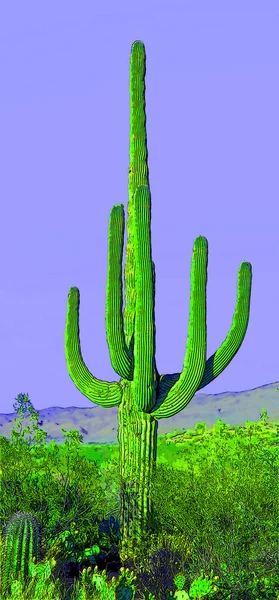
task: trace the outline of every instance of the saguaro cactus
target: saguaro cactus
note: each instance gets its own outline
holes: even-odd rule
[[[173,416],[185,408],[197,390],[207,385],[225,369],[240,348],[246,332],[249,318],[252,273],[250,263],[243,262],[239,268],[236,308],[228,335],[218,350],[206,361],[206,294],[208,246],[206,238],[200,236],[195,240],[192,254],[190,308],[187,345],[182,373],[159,375],[155,360],[155,323],[154,314],[155,292],[155,269],[151,253],[151,203],[148,178],[145,97],[145,46],[140,40],[132,44],[130,67],[130,154],[127,231],[128,235],[124,276],[125,292],[125,307],[123,316],[122,277],[122,266],[125,218],[123,204],[115,204],[110,212],[108,239],[108,261],[106,299],[106,334],[112,367],[121,378],[119,382],[107,382],[95,378],[88,369],[83,360],[80,347],[79,328],[79,291],[75,286],[69,290],[65,335],[65,349],[68,372],[79,391],[93,402],[107,408],[118,406],[118,433],[121,483],[121,556],[129,556],[129,552],[149,529],[152,516],[152,477],[156,463],[157,431],[159,419]]]

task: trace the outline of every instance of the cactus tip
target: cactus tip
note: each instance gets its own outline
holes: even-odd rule
[[[137,40],[133,42],[132,47],[132,52],[135,48],[137,50],[141,50],[141,48],[144,52],[145,48],[145,47],[142,41],[138,40]]]

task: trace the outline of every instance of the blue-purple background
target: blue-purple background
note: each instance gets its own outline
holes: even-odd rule
[[[68,376],[64,354],[64,330],[68,289],[77,285],[81,293],[80,321],[82,352],[88,367],[98,378],[119,381],[110,364],[105,331],[105,298],[107,259],[107,231],[110,209],[114,203],[124,203],[126,211],[129,156],[129,66],[131,44],[138,39],[144,41],[147,55],[146,100],[150,182],[152,197],[152,244],[156,270],[157,367],[162,374],[181,371],[187,335],[191,252],[195,236],[205,235],[209,243],[208,290],[208,357],[216,350],[227,334],[234,312],[238,267],[243,260],[252,262],[253,274],[250,322],[241,350],[222,375],[201,392],[214,393],[249,389],[279,380],[279,245],[278,206],[279,0],[257,1],[143,0],[134,4],[127,0],[36,2],[3,2],[0,9],[0,142],[1,254],[0,325],[1,413],[12,413],[16,394],[27,391],[36,409],[52,406],[92,407],[92,403],[79,393]]]

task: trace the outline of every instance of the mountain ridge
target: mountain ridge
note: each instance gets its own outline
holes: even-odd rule
[[[218,418],[233,426],[244,426],[246,421],[260,421],[262,407],[266,410],[270,421],[279,421],[279,381],[248,390],[237,392],[226,392],[215,394],[196,393],[188,405],[179,413],[168,419],[159,419],[158,424],[158,435],[163,435],[177,429],[193,429],[197,423],[205,421],[208,428],[212,427]],[[88,444],[118,444],[117,436],[118,424],[117,415],[118,407],[106,408],[96,405],[89,404],[88,407],[50,407],[42,409],[36,409],[33,402],[34,409],[39,413],[38,423],[40,428],[47,432],[46,442],[47,444],[52,440],[59,444],[65,441],[61,428],[68,429],[77,429],[83,436],[83,443]],[[14,420],[18,415],[15,413],[0,414],[0,436],[5,436],[9,441],[11,429],[14,425]],[[24,427],[28,424],[28,415],[22,421]]]

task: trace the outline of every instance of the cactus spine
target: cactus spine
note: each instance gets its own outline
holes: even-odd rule
[[[65,334],[65,352],[69,375],[80,392],[93,402],[104,407],[118,406],[118,433],[121,486],[121,555],[123,560],[148,532],[152,521],[152,478],[156,463],[158,419],[170,417],[184,409],[197,391],[213,381],[227,366],[240,348],[247,329],[249,317],[252,272],[250,263],[243,262],[239,269],[236,307],[229,333],[217,351],[206,361],[206,292],[208,247],[206,238],[200,236],[194,242],[191,271],[190,309],[187,346],[182,373],[159,375],[155,359],[155,322],[154,315],[155,293],[155,269],[151,253],[151,202],[148,176],[145,101],[145,46],[140,40],[132,45],[130,65],[130,160],[128,180],[128,207],[127,230],[128,234],[124,275],[125,293],[125,306],[123,315],[122,278],[122,263],[125,219],[123,204],[113,205],[110,215],[108,237],[108,263],[106,297],[106,334],[112,367],[121,378],[119,382],[108,382],[97,379],[90,372],[83,360],[80,347],[79,328],[79,291],[75,286],[69,290]]]
[[[42,534],[42,529],[35,516],[29,513],[20,511],[11,517],[5,529],[4,537],[3,561],[1,574],[2,580],[2,588],[5,593],[10,591],[11,578],[15,579],[22,574],[24,580],[31,576],[30,563],[34,556],[37,562],[42,556],[41,546]]]

